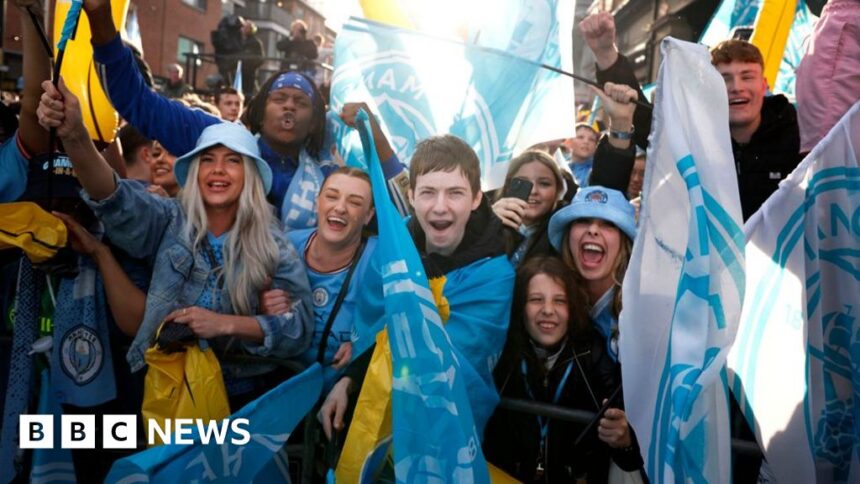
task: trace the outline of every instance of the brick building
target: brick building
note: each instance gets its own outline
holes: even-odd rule
[[[296,19],[302,19],[308,24],[310,37],[318,33],[325,35],[327,45],[331,46],[335,36],[334,31],[325,26],[325,19],[320,12],[301,0],[131,0],[129,9],[136,9],[144,55],[156,78],[166,78],[166,64],[176,62],[186,67],[186,60],[183,54],[189,52],[213,54],[210,34],[223,16],[235,13],[256,22],[259,29],[258,37],[263,41],[265,56],[276,58],[283,56],[275,47],[277,42],[289,34],[289,24]],[[21,74],[21,42],[20,15],[17,8],[8,4],[5,8],[2,48],[5,55],[2,63],[9,68],[4,72],[0,68],[0,83],[5,90],[14,89],[16,80]],[[195,89],[207,89],[205,82],[207,76],[217,73],[215,65],[206,59],[197,61],[196,72],[186,72],[186,80],[194,79]],[[278,63],[273,61],[263,66],[260,73],[262,77],[278,68]],[[53,22],[53,7],[55,0],[51,0],[47,28],[50,38]]]

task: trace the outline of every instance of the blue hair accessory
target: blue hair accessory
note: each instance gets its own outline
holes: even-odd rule
[[[314,88],[310,82],[303,76],[294,72],[287,72],[279,75],[271,86],[268,92],[270,94],[274,91],[286,87],[298,89],[305,93],[314,102]]]

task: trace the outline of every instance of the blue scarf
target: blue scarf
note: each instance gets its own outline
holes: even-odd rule
[[[40,306],[40,297],[46,286],[45,275],[35,270],[28,259],[22,258],[20,268],[17,292],[16,313],[7,392],[5,400],[3,426],[0,432],[0,482],[9,482],[17,475],[17,469],[14,460],[18,445],[19,415],[27,412],[27,405],[31,389],[33,372],[33,358],[28,355],[38,335]]]
[[[607,352],[614,362],[618,362],[617,339],[617,334],[618,322],[613,314],[612,307],[612,303],[616,290],[613,285],[597,302],[590,311],[589,315],[593,325],[598,330],[605,340]]]
[[[281,219],[285,226],[291,229],[307,228],[316,226],[316,196],[320,191],[325,177],[318,163],[303,149],[300,154],[298,167],[295,172],[280,207]]]
[[[104,291],[103,281],[94,263],[89,257],[81,256],[79,260],[79,274],[73,279],[61,279],[54,319],[54,342],[52,352],[51,380],[58,402],[83,407],[89,407],[101,404],[116,398],[116,385],[108,330],[109,310]]]

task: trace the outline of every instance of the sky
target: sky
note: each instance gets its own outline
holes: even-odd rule
[[[326,17],[326,25],[337,32],[339,32],[343,23],[351,16],[360,16],[361,10],[358,0],[304,0],[308,3],[313,6]]]

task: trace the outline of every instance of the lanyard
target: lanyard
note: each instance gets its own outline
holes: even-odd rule
[[[546,458],[546,445],[549,422],[549,418],[544,419],[543,417],[537,416],[538,423],[540,428],[539,454],[537,460],[534,477],[534,481],[543,480],[545,471],[543,466]],[[557,387],[551,403],[555,405],[560,398],[563,389],[570,375],[573,365],[573,359],[568,364],[566,369]],[[536,400],[531,390],[528,381],[526,360],[521,360],[521,370],[524,378],[526,391],[528,395],[532,400]]]
[[[570,361],[557,387],[551,403],[555,405],[558,401],[569,377],[573,366],[573,361]],[[542,446],[544,442],[548,431],[549,418],[544,419],[542,416],[537,416],[538,422],[540,427],[541,441]],[[528,395],[532,400],[536,400],[529,386],[527,374],[527,366],[525,360],[521,360],[521,370],[524,377],[526,390]]]

